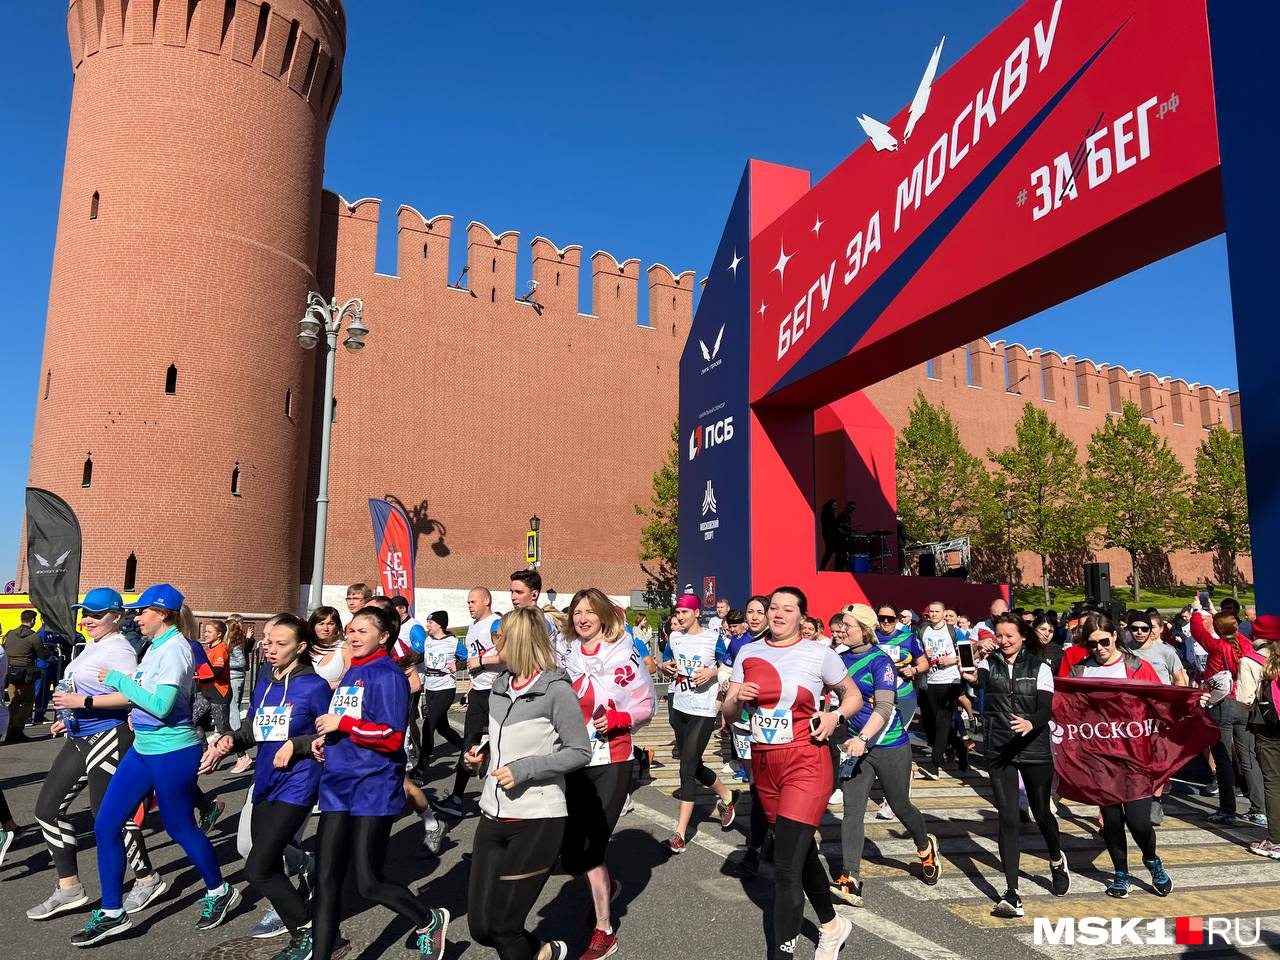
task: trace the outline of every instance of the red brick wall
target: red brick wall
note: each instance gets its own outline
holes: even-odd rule
[[[122,585],[126,556],[136,553],[138,586],[169,579],[203,609],[272,609],[294,600],[297,586],[313,359],[294,340],[316,266],[325,134],[339,93],[346,23],[338,0],[273,0],[266,19],[255,0],[164,0],[123,4],[73,0],[68,11],[68,33],[75,78],[30,478],[66,498],[79,515],[85,538],[84,586]],[[171,362],[179,367],[176,395],[165,396],[165,374]],[[93,486],[81,489],[82,464],[92,450]],[[238,463],[242,496],[231,496],[231,473]],[[295,398],[293,419],[283,413],[287,389]],[[97,219],[89,219],[93,192],[100,195]]]
[[[479,222],[459,230],[447,215],[426,220],[411,207],[398,208],[398,277],[374,273],[380,200],[347,201],[325,194],[325,235],[334,237],[333,286],[337,298],[363,297],[370,334],[363,352],[338,357],[325,583],[336,584],[375,579],[367,498],[389,495],[421,513],[416,576],[419,588],[503,587],[511,570],[523,567],[527,519],[536,512],[542,520],[544,582],[564,593],[590,583],[616,594],[644,585],[638,561],[640,527],[634,504],[649,504],[652,474],[666,455],[676,411],[678,359],[691,324],[693,272],[676,275],[660,264],[642,272],[637,259],[620,263],[604,251],[592,255],[592,312],[579,313],[580,246],[559,247],[539,236],[525,255],[514,231],[496,235]],[[516,261],[530,254],[541,312],[516,298]],[[449,288],[449,242],[467,243],[466,291]],[[637,313],[641,282],[647,289],[647,324]],[[309,536],[301,578],[310,580]]]
[[[1078,445],[1082,467],[1091,435],[1126,399],[1140,404],[1155,432],[1164,438],[1192,475],[1196,451],[1207,430],[1219,423],[1236,430],[1239,394],[1174,379],[1035,349],[1029,351],[1020,344],[982,339],[933,360],[931,380],[922,364],[870,387],[865,391],[898,432],[906,425],[908,409],[920,389],[930,402],[948,409],[968,450],[983,459],[988,449],[998,450],[1015,442],[1014,426],[1028,401],[1046,409],[1063,431]],[[1179,582],[1218,581],[1210,555],[1178,550],[1169,558],[1173,576]],[[1125,584],[1132,574],[1128,555],[1118,550],[1100,550],[1096,559],[1110,563],[1112,584]],[[1040,561],[1033,554],[1019,557],[1023,583],[1041,582]],[[1247,580],[1252,576],[1251,560],[1245,556],[1239,563]],[[1006,390],[1006,358],[1009,384],[1017,393]]]

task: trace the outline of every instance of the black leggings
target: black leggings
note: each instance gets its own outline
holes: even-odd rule
[[[1103,826],[1101,832],[1115,870],[1128,872],[1128,854],[1125,830],[1126,825],[1140,849],[1144,863],[1156,859],[1156,836],[1151,821],[1152,798],[1144,798],[1126,803],[1101,807]]]
[[[13,820],[11,812],[2,789],[0,789],[0,826],[9,823]]]
[[[316,839],[316,880],[313,907],[313,960],[329,960],[337,937],[341,916],[341,893],[349,867],[354,868],[356,892],[362,898],[385,906],[411,922],[417,930],[425,924],[427,913],[410,890],[402,885],[385,879],[381,873],[395,816],[353,816],[345,812],[328,812],[320,815]]]
[[[480,742],[481,737],[488,732],[489,720],[489,702],[491,691],[471,689],[468,695],[468,701],[464,721],[464,732],[456,769],[453,796],[463,798],[466,785],[472,775],[463,762],[466,751]]]
[[[96,816],[103,797],[121,759],[133,742],[133,732],[123,723],[92,736],[67,738],[55,758],[45,779],[35,805],[35,815],[52,858],[57,876],[61,879],[78,876],[76,833],[67,816],[68,808],[88,786],[91,812]],[[137,877],[150,876],[152,870],[141,828],[131,818],[125,822],[124,837],[127,860]]]
[[[674,733],[680,752],[680,785],[674,796],[680,801],[692,801],[696,799],[698,785],[712,787],[717,781],[717,775],[703,763],[703,755],[715,725],[715,718],[690,715],[674,709],[669,712],[669,721]]]
[[[284,870],[284,850],[307,821],[312,807],[267,800],[253,803],[250,826],[252,845],[247,857],[244,870],[246,881],[264,895],[279,914],[291,933],[295,934],[308,922],[308,912],[305,902],[286,876]]]
[[[967,748],[953,728],[954,714],[962,688],[960,683],[938,683],[925,685],[927,707],[932,725],[930,730],[931,744],[931,767],[941,767],[949,741],[953,742],[959,770],[967,770],[969,765]]]
[[[435,745],[434,734],[438,731],[443,739],[460,752],[464,740],[452,727],[448,720],[448,711],[456,697],[456,685],[447,689],[423,691],[424,703],[418,769],[423,771],[427,769]]]
[[[1020,862],[1020,820],[1018,778],[1020,772],[1025,788],[1029,809],[1047,845],[1050,862],[1057,862],[1062,856],[1059,825],[1050,808],[1050,800],[1054,771],[1053,763],[1017,765],[994,762],[988,767],[995,805],[999,818],[999,852],[1006,879],[1007,891],[1017,894]]]
[[[574,824],[574,831],[567,831],[562,846],[561,865],[564,872],[576,877],[604,864],[608,843],[615,829],[630,787],[632,762],[628,759],[620,762],[581,768],[565,775],[565,791],[568,814]]]
[[[473,840],[473,855],[468,892],[468,919],[471,935],[477,943],[494,949],[501,960],[532,960],[541,948],[540,941],[525,929],[527,918],[548,879],[562,847],[566,818],[553,818],[519,821],[498,821],[482,816]]]
[[[782,960],[793,960],[795,943],[802,925],[805,897],[809,900],[822,924],[830,922],[836,916],[826,875],[819,859],[813,826],[777,816],[775,823],[774,869],[775,873],[774,931],[776,956]]]

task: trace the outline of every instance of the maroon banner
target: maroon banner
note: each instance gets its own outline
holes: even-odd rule
[[[1068,799],[1099,805],[1110,805],[1153,796],[1183,764],[1219,739],[1219,729],[1198,702],[1203,690],[1130,680],[1104,680],[1056,677],[1051,730],[1060,795]]]

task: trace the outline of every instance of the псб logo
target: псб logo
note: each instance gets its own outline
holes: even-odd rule
[[[733,438],[733,417],[731,416],[705,426],[701,425],[694,428],[689,437],[688,458],[691,462],[704,450],[726,442]]]

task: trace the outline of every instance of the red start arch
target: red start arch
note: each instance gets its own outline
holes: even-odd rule
[[[1227,229],[1252,521],[1259,597],[1280,583],[1280,563],[1263,548],[1280,537],[1280,511],[1265,464],[1280,453],[1280,392],[1270,386],[1265,354],[1279,339],[1272,330],[1267,263],[1277,200],[1266,159],[1275,156],[1274,122],[1255,118],[1270,105],[1267,42],[1278,17],[1273,7],[1186,0],[1030,0],[947,71],[924,81],[912,105],[885,123],[862,117],[870,139],[816,185],[803,170],[749,161],[729,215],[681,364],[680,581],[739,598],[787,581],[804,587],[819,610],[863,597],[918,603],[933,596],[979,603],[1003,588],[935,578],[818,572],[816,505],[829,496],[858,499],[861,525],[894,528],[893,434],[860,389]]]

